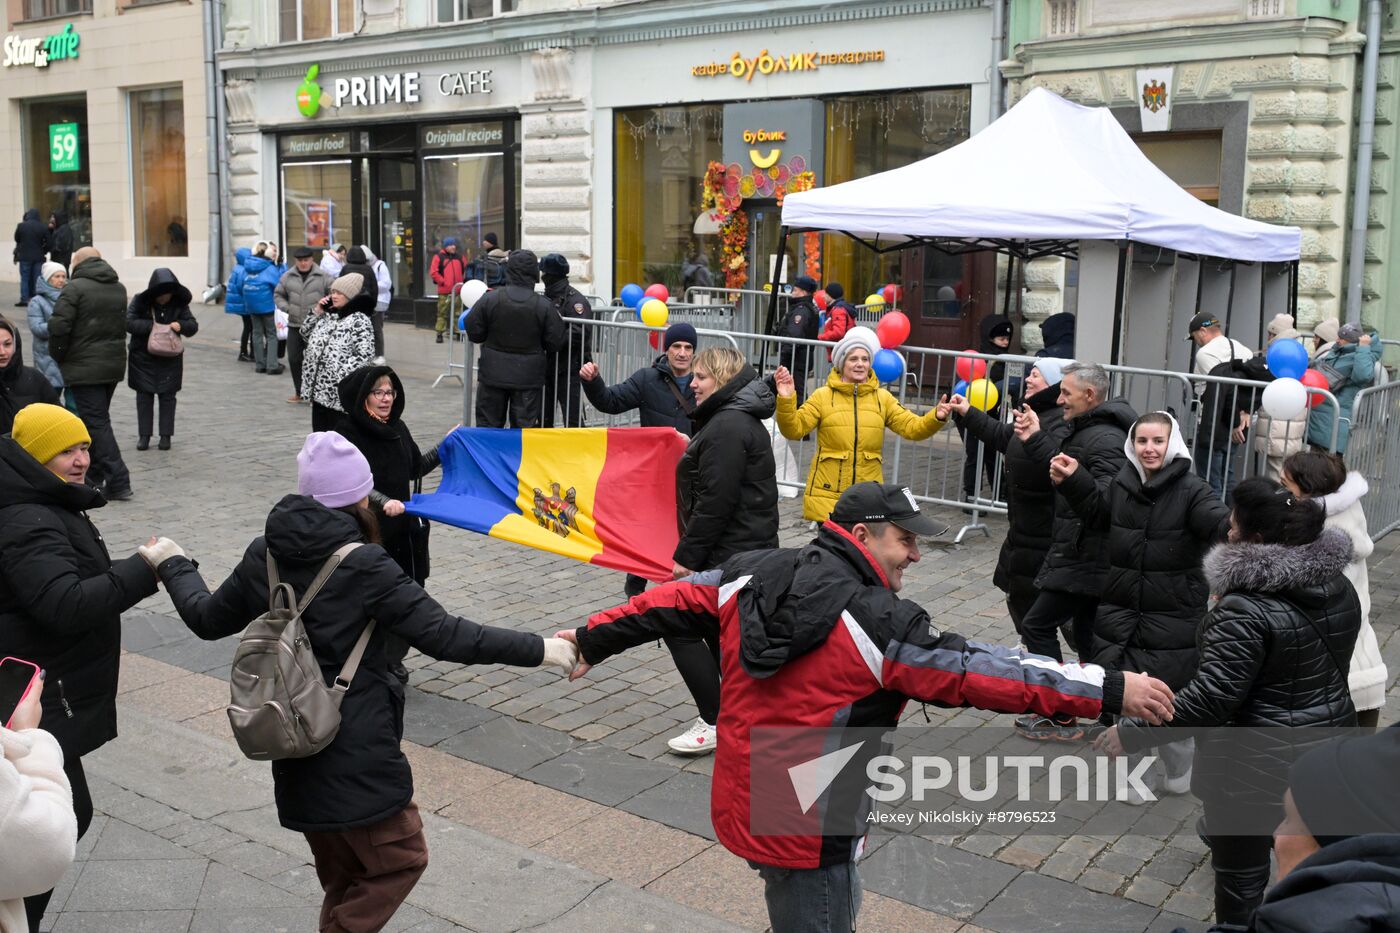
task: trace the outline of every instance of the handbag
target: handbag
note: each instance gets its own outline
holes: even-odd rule
[[[156,319],[154,309],[152,315],[153,325],[147,341],[146,350],[150,355],[158,357],[179,357],[184,353],[183,340],[179,333],[173,330],[171,325],[161,323]]]
[[[1347,375],[1343,373],[1330,362],[1322,359],[1317,359],[1312,366],[1326,378],[1329,391],[1335,395],[1348,381]]]

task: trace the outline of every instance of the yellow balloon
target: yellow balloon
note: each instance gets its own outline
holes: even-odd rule
[[[882,307],[886,304],[884,298],[880,293],[875,293],[868,296],[865,301],[866,308],[873,310],[878,307]]]
[[[653,327],[664,327],[669,317],[669,310],[667,304],[659,299],[652,298],[643,303],[640,310],[641,319],[644,324]]]
[[[997,406],[999,399],[999,394],[996,384],[986,379],[978,379],[969,384],[967,398],[970,405],[984,412]]]

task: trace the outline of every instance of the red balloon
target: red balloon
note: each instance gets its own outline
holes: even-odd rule
[[[971,357],[959,357],[955,362],[955,371],[959,379],[969,382],[985,378],[987,370],[987,362],[983,359]],[[966,353],[974,353],[977,351],[969,349]]]
[[[880,291],[887,305],[896,306],[902,301],[902,287],[896,284],[888,284]]]
[[[661,332],[657,330],[652,330],[649,335],[649,342],[653,350],[660,350],[660,342]]]
[[[821,311],[827,311],[831,300],[829,294],[824,290],[817,290],[813,296],[814,302]]]
[[[669,298],[669,291],[666,285],[659,282],[648,287],[645,291],[645,295],[650,298],[657,298],[665,303]]]
[[[882,347],[886,349],[893,349],[904,344],[910,334],[911,324],[905,313],[896,310],[888,312],[882,316],[876,328],[876,332]]]
[[[1328,379],[1318,370],[1309,368],[1304,373],[1299,381],[1309,389],[1328,390]],[[1310,391],[1308,395],[1309,407],[1315,407],[1324,401],[1325,396],[1317,392]]]

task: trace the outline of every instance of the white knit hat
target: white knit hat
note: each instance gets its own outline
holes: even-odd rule
[[[852,350],[858,348],[863,348],[867,350],[872,360],[881,347],[879,339],[875,332],[866,326],[856,326],[849,329],[846,333],[836,344],[832,352],[832,362],[838,373],[843,365],[847,354]]]
[[[363,289],[364,283],[364,277],[359,273],[347,273],[335,279],[330,286],[330,291],[340,293],[349,298],[353,298],[359,295]]]
[[[48,284],[50,278],[57,272],[63,272],[66,274],[66,269],[61,263],[50,261],[45,261],[41,267],[41,279]]]

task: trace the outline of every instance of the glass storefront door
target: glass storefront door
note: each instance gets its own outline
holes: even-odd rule
[[[505,157],[501,152],[424,156],[423,162],[425,198],[424,205],[426,239],[425,248],[430,259],[446,237],[456,237],[460,252],[470,264],[479,257],[483,235],[494,231],[505,247],[514,222],[507,218]],[[434,298],[437,289],[431,281],[425,281],[422,295]]]
[[[92,244],[92,211],[89,169],[90,163],[86,98],[80,95],[75,97],[40,99],[24,103],[24,125],[25,209],[37,208],[43,222],[56,212],[66,213],[74,248]]]
[[[287,163],[282,166],[283,216],[284,222],[282,255],[286,256],[298,246],[305,245],[315,250],[323,250],[338,242],[349,243],[351,239],[353,200],[353,163],[348,160],[340,161]]]
[[[418,290],[415,257],[417,202],[416,165],[412,159],[392,159],[382,158],[377,161],[376,175],[378,186],[376,201],[378,206],[377,255],[388,266],[393,290],[392,313],[398,307],[406,308]]]

